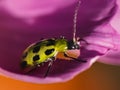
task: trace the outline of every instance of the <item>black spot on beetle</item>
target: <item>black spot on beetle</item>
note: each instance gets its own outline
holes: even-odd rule
[[[33,61],[36,61],[40,59],[39,55],[35,55],[33,58]]]
[[[47,46],[55,45],[55,40],[53,39],[49,39],[46,41],[48,41],[46,45]]]
[[[45,52],[46,55],[50,55],[53,51],[54,52],[55,49],[47,49]]]
[[[27,65],[27,61],[22,61],[20,65],[22,67],[20,68],[25,68]]]
[[[33,53],[35,53],[39,52],[40,48],[39,44],[37,47],[36,45],[33,49]]]

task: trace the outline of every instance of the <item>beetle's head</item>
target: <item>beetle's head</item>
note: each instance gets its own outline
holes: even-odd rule
[[[68,42],[68,48],[69,50],[80,49],[80,42],[78,41],[74,42],[73,40],[69,41]]]

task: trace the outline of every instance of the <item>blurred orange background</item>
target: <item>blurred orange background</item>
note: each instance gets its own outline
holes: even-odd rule
[[[80,74],[73,79],[69,81],[64,83],[50,84],[36,84],[24,82],[7,78],[3,76],[0,76],[0,90],[120,90],[120,66],[115,66],[98,63],[95,63],[90,69]]]

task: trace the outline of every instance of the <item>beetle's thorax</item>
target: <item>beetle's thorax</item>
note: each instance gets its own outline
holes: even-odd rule
[[[56,41],[54,42],[56,42],[55,46],[57,51],[60,52],[65,52],[63,51],[67,50],[67,40],[63,38],[59,38],[61,39],[56,39]]]

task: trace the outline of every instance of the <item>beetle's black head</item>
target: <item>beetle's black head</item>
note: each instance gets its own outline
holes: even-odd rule
[[[69,41],[68,42],[68,48],[69,50],[80,49],[80,45],[78,40],[78,42],[74,42],[73,40]]]

